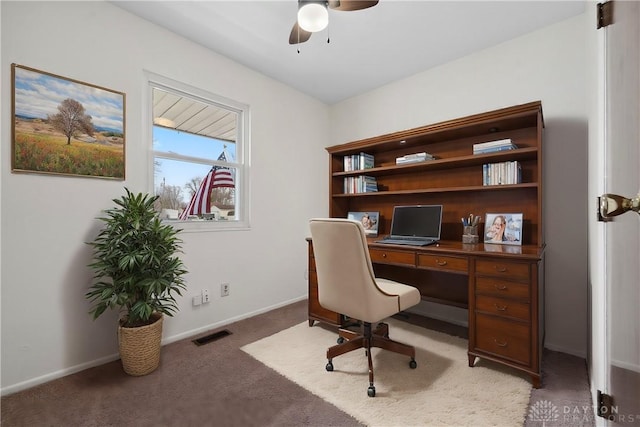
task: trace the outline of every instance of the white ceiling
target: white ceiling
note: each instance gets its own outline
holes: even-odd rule
[[[328,30],[313,34],[309,42],[289,46],[288,39],[297,14],[297,0],[236,1],[112,1],[118,6],[329,104],[334,103],[464,56],[582,13],[585,9],[585,2],[580,0],[562,1],[422,1],[380,0],[379,4],[369,9],[349,12],[330,10]]]

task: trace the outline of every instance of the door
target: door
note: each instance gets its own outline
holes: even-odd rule
[[[605,341],[608,345],[605,357],[605,383],[608,390],[602,390],[614,400],[607,416],[610,425],[640,425],[640,215],[632,210],[621,214],[621,199],[601,198],[605,201],[600,210],[604,214],[608,211],[616,214],[604,223],[604,272],[606,292]],[[613,5],[613,23],[604,28],[605,92],[604,155],[604,188],[607,193],[621,195],[633,200],[629,205],[639,204],[640,181],[640,2],[616,1]]]

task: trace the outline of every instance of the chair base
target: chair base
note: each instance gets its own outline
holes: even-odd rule
[[[361,333],[342,328],[338,331],[340,339],[347,340],[331,347],[327,351],[327,356],[328,362],[326,366],[327,371],[333,371],[332,359],[337,356],[347,353],[360,348],[364,348],[368,359],[369,382],[368,395],[373,398],[375,394],[373,367],[370,348],[376,347],[411,357],[409,365],[414,370],[417,366],[415,359],[415,349],[414,347],[389,339],[389,333],[388,324],[384,323],[379,323],[374,331],[370,322],[363,322]]]

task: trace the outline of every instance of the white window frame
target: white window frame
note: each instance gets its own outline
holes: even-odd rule
[[[167,220],[168,223],[174,224],[185,232],[200,232],[234,230],[250,230],[250,224],[250,136],[250,110],[248,105],[211,93],[207,91],[145,70],[146,92],[145,126],[148,144],[148,186],[150,194],[155,194],[154,181],[154,166],[155,152],[153,146],[153,89],[156,88],[190,97],[205,103],[213,104],[236,113],[238,118],[235,162],[229,162],[236,170],[235,182],[236,188],[236,202],[235,215],[236,219],[224,221],[183,221]]]

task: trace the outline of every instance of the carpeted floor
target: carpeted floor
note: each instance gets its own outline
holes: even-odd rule
[[[87,370],[2,398],[0,415],[2,427],[21,426],[301,426],[357,426],[362,424],[338,408],[274,371],[242,351],[241,347],[306,321],[307,306],[305,300],[225,327],[233,334],[202,346],[196,346],[189,339],[163,346],[161,365],[158,370],[144,377],[130,377],[124,374],[118,361]],[[591,405],[584,360],[559,353],[545,352],[544,388],[532,392],[531,404],[547,401],[558,406],[561,416],[567,405]],[[460,335],[460,330],[438,322],[427,321],[427,326]],[[566,425],[594,426],[592,418]],[[541,426],[542,422],[527,419],[526,427]],[[555,420],[545,424],[550,427],[564,424],[552,424]],[[288,354],[283,347],[282,358]]]

